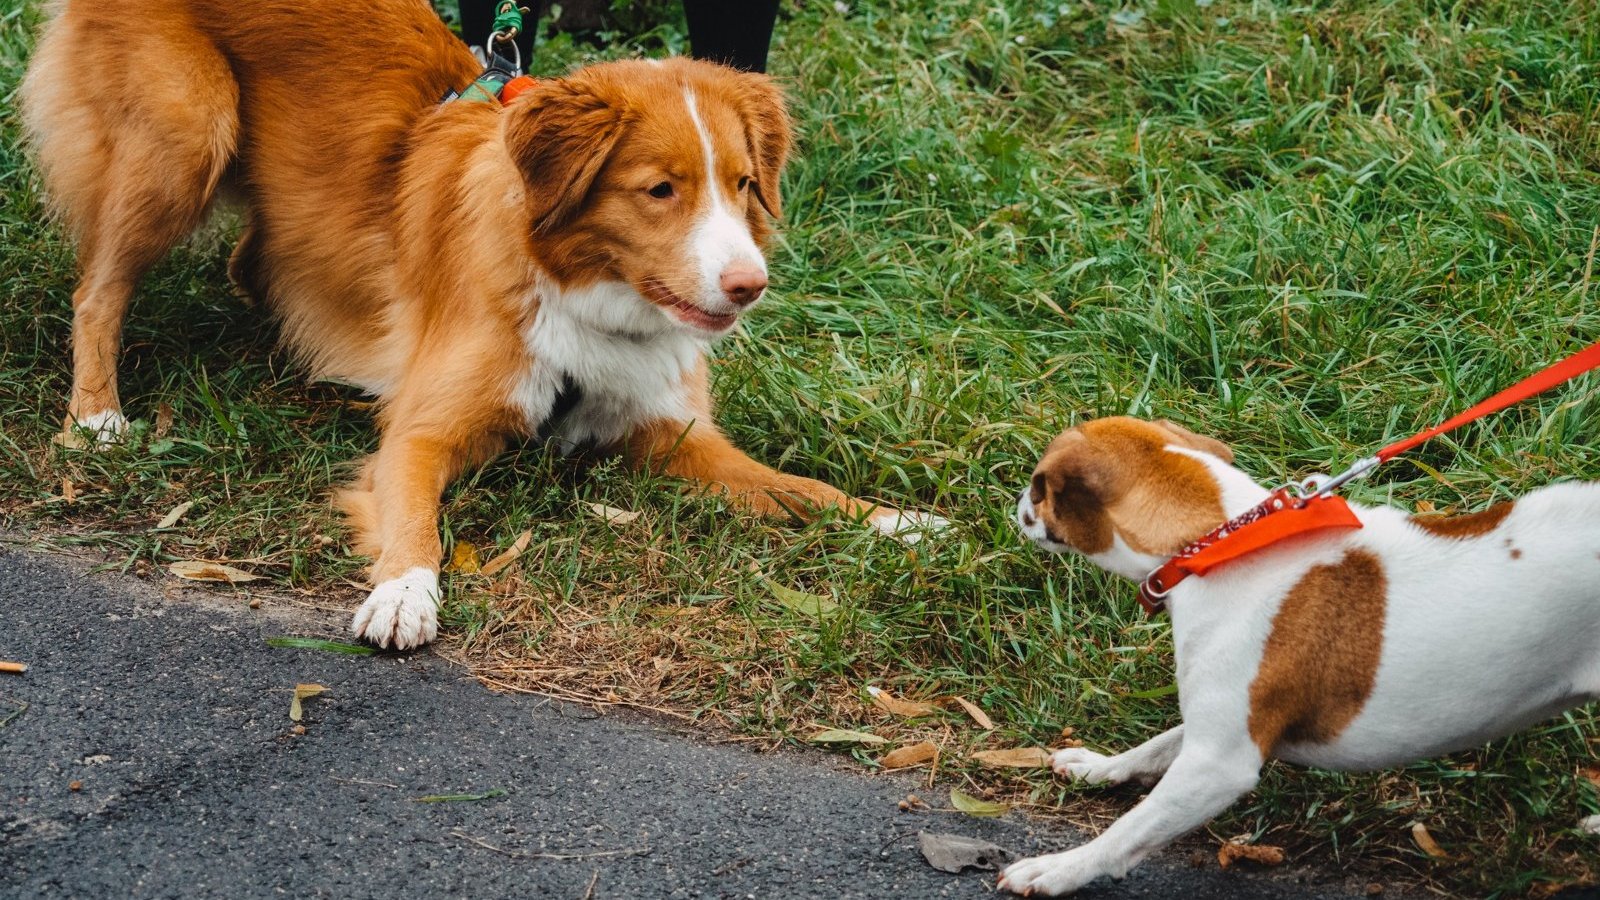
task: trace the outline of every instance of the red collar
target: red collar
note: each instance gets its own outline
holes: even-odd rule
[[[1296,535],[1331,528],[1361,528],[1362,524],[1341,497],[1322,493],[1308,498],[1296,498],[1286,486],[1272,492],[1264,501],[1187,545],[1176,555],[1150,574],[1140,585],[1139,599],[1146,612],[1153,615],[1162,611],[1167,597],[1175,586],[1190,575],[1203,575],[1216,567]]]
[[[1383,462],[1436,436],[1526,399],[1600,366],[1599,341],[1497,393],[1442,424],[1380,449],[1374,456],[1360,460],[1337,477],[1316,476],[1301,483],[1302,495],[1294,496],[1287,487],[1276,490],[1261,503],[1191,543],[1141,582],[1139,600],[1149,614],[1160,613],[1172,588],[1190,575],[1203,575],[1215,567],[1296,535],[1329,528],[1361,528],[1361,524],[1342,499],[1327,493],[1348,481],[1360,477]]]

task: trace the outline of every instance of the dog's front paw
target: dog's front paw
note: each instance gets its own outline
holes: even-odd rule
[[[78,418],[69,417],[62,430],[55,438],[56,444],[74,449],[98,449],[119,443],[129,428],[129,421],[118,410],[105,410]]]
[[[1008,866],[1002,873],[998,882],[998,887],[1020,895],[1048,897],[1072,893],[1104,874],[1082,847],[1069,851],[1023,859]]]
[[[907,544],[915,544],[928,534],[944,531],[950,527],[950,521],[935,514],[906,511],[880,509],[871,516],[868,521],[871,526],[880,533],[897,539]]]
[[[420,646],[433,640],[437,633],[437,610],[439,591],[437,574],[430,569],[419,567],[410,570],[400,577],[379,583],[352,619],[351,633],[383,648],[408,649]]]
[[[1113,762],[1114,758],[1080,748],[1066,748],[1054,752],[1051,757],[1051,765],[1057,775],[1090,784],[1120,784],[1128,779],[1127,772],[1119,772]]]

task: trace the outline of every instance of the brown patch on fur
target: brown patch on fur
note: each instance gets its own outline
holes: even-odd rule
[[[1311,568],[1284,599],[1275,616],[1258,671],[1250,687],[1249,733],[1264,755],[1269,757],[1280,743],[1324,743],[1335,739],[1362,709],[1373,687],[1381,654],[1386,607],[1387,579],[1379,559],[1367,551],[1351,550],[1340,562]]]
[[[1479,512],[1457,516],[1437,515],[1416,515],[1411,517],[1411,522],[1429,533],[1439,537],[1464,540],[1481,536],[1494,530],[1511,511],[1514,505],[1513,501],[1502,501]]]
[[[1510,555],[1511,559],[1516,560],[1520,559],[1524,552],[1519,548],[1512,548],[1510,551]]]
[[[1224,444],[1163,422],[1148,422],[1129,417],[1113,417],[1087,422],[1063,433],[1052,442],[1034,472],[1030,494],[1036,512],[1056,539],[1087,555],[1109,550],[1117,534],[1136,552],[1168,555],[1225,521],[1219,487],[1204,462],[1166,449],[1173,443],[1232,460],[1232,453]]]

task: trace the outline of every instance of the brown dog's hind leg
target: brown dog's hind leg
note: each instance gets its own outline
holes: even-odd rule
[[[98,10],[86,4],[68,7],[50,24],[40,42],[21,93],[26,125],[56,213],[76,238],[81,278],[73,297],[72,347],[74,378],[65,426],[89,430],[98,441],[115,440],[127,423],[121,413],[116,371],[124,319],[139,278],[200,222],[235,147],[238,89],[225,60],[205,37],[170,14],[125,17],[114,30],[97,21]],[[86,84],[81,77],[81,59],[96,59],[118,73],[116,79]]]

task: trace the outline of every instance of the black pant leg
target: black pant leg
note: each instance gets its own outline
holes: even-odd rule
[[[768,51],[780,0],[683,0],[693,55],[697,58],[721,63],[746,71],[765,72]]]

